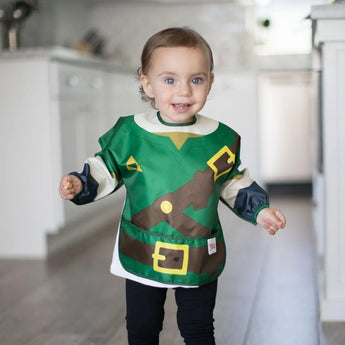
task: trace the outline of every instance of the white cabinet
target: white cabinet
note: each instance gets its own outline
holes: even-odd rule
[[[99,149],[98,138],[109,129],[109,118],[106,93],[109,87],[109,80],[108,75],[111,73],[105,71],[101,68],[91,68],[78,66],[71,64],[54,61],[50,63],[50,74],[52,82],[51,89],[51,95],[52,107],[58,110],[59,125],[61,133],[61,175],[74,171],[80,171],[83,167],[83,163],[87,157],[93,156]],[[64,202],[63,206],[62,225],[71,224],[90,214],[90,212],[95,212],[104,206],[102,202],[80,207],[68,202]]]
[[[316,44],[321,50],[322,74],[322,133],[317,139],[322,141],[323,170],[315,166],[314,193],[315,209],[314,213],[319,246],[319,252],[322,256],[322,265],[320,269],[321,282],[320,280],[320,315],[322,321],[345,321],[345,224],[342,218],[344,210],[345,198],[345,96],[345,4],[336,4],[327,6],[314,6],[312,12],[312,17],[314,21]]]
[[[266,184],[305,183],[310,183],[312,174],[312,161],[310,155],[311,150],[310,145],[310,132],[311,106],[310,102],[311,84],[311,73],[307,71],[279,71],[275,72],[263,72],[259,74],[258,81],[259,118],[260,156],[260,166],[261,176]]]
[[[110,214],[114,207],[113,201],[106,204],[102,201],[91,205],[80,207],[64,201],[59,197],[58,186],[62,175],[74,170],[81,170],[85,159],[99,150],[97,139],[117,120],[108,112],[114,107],[110,104],[122,103],[122,94],[110,98],[108,92],[114,71],[101,62],[61,58],[55,54],[44,53],[33,56],[19,52],[12,55],[0,54],[0,97],[1,101],[0,130],[1,163],[0,178],[2,182],[1,197],[0,257],[43,257],[47,255],[47,234],[53,234],[83,218],[92,218],[96,214]],[[101,215],[96,221],[104,221]]]
[[[60,172],[61,155],[58,149],[60,140],[57,112],[51,112],[48,71],[49,67],[48,61],[44,59],[36,59],[28,63],[20,59],[0,61],[0,89],[1,105],[0,128],[1,163],[0,176],[2,182],[1,213],[0,244],[0,255],[4,257],[19,256],[43,256],[46,252],[46,242],[45,233],[54,229],[61,224],[62,205],[57,198],[57,176]]]

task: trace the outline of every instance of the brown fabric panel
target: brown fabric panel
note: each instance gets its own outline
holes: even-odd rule
[[[203,236],[211,234],[211,230],[200,224],[183,213],[185,209],[192,205],[195,210],[206,209],[208,201],[214,190],[214,171],[209,167],[202,171],[198,171],[194,174],[193,179],[175,191],[164,195],[159,198],[150,206],[134,215],[132,222],[139,227],[144,229],[148,229],[164,221],[170,224],[173,228],[187,236]],[[219,175],[233,166],[233,162],[228,163],[229,154],[224,154],[215,162]],[[161,209],[161,204],[165,201],[171,202],[172,208],[171,212],[165,214]]]
[[[225,262],[225,246],[224,242],[217,242],[217,252],[209,256],[207,246],[197,247],[189,247],[188,271],[198,274],[206,273],[212,276],[216,274],[218,266]],[[153,261],[152,254],[154,254],[155,246],[153,245],[142,242],[128,235],[121,231],[120,236],[120,248],[119,246],[120,253],[146,265],[153,266]],[[166,260],[159,260],[159,267],[177,269],[181,269],[183,262],[183,250],[174,250],[165,248],[161,248],[158,254],[166,256]]]
[[[213,192],[213,171],[209,168],[202,172],[198,170],[194,175],[193,179],[189,182],[175,191],[170,193],[168,193],[155,200],[153,204],[138,213],[132,218],[132,222],[137,226],[144,229],[148,229],[162,222],[168,222],[173,228],[187,236],[202,236],[210,234],[211,230],[200,224],[183,213],[185,209],[192,205],[197,210],[205,208],[209,198]],[[161,204],[165,201],[171,202],[172,208],[171,213],[164,213],[161,209]]]

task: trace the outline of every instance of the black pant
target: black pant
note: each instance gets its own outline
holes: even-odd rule
[[[164,316],[164,305],[166,298],[167,289],[151,287],[134,282],[126,279],[127,323],[128,339],[129,345],[159,345],[159,334],[162,329]],[[175,299],[178,307],[177,314],[177,321],[180,332],[184,340],[186,345],[214,345],[215,341],[214,337],[213,314],[217,290],[217,280],[213,282],[198,288],[175,288]]]

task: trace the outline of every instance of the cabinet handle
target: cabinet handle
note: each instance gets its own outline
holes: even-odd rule
[[[77,87],[79,85],[80,81],[78,77],[79,76],[73,75],[71,76],[69,76],[66,81],[66,85],[70,86],[71,87]]]

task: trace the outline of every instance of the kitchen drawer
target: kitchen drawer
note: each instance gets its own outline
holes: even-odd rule
[[[83,67],[59,62],[53,62],[51,65],[51,95],[60,99],[82,99],[91,101],[105,98],[106,83],[107,79],[106,72],[101,69]]]

